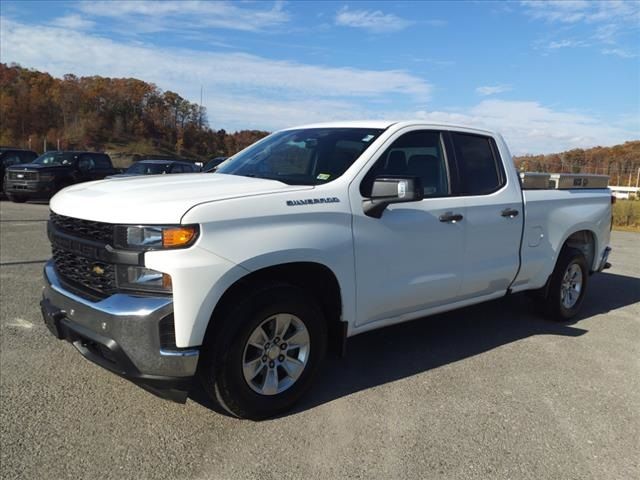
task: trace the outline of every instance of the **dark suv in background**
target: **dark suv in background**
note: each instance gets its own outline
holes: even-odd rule
[[[6,169],[4,189],[9,199],[15,202],[22,202],[32,199],[44,199],[49,198],[61,189],[70,185],[87,181],[102,179],[119,172],[113,166],[110,157],[103,153],[79,151],[52,151],[44,154],[29,163],[14,165]]]
[[[127,177],[147,175],[186,173],[193,173],[200,172],[200,168],[193,163],[184,161],[168,160],[145,159],[135,162],[122,173],[109,177],[112,178]]]
[[[3,184],[2,192],[4,192],[4,181],[6,168],[13,165],[29,163],[33,161],[38,156],[36,152],[30,150],[26,150],[8,147],[0,147],[0,178],[2,178]]]

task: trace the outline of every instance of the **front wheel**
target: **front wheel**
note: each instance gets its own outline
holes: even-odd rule
[[[566,321],[575,316],[579,311],[585,296],[589,276],[589,270],[585,256],[580,250],[567,247],[561,253],[550,279],[545,300],[546,312],[550,318],[560,321]]]
[[[27,201],[27,197],[22,195],[8,194],[7,195],[8,199],[13,202],[16,203],[23,203]]]
[[[274,286],[262,288],[242,298],[241,303],[213,321],[217,323],[205,339],[204,352],[200,367],[200,375],[204,388],[213,400],[231,414],[242,418],[261,419],[273,416],[291,408],[307,390],[325,354],[327,339],[326,325],[321,310],[316,301],[303,290],[292,285],[278,284]]]

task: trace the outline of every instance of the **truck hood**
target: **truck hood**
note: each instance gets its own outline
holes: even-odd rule
[[[289,185],[273,180],[222,174],[193,173],[193,174],[163,175],[117,178],[78,184],[66,188],[54,196],[50,202],[51,210],[61,215],[102,222],[130,224],[177,224],[188,210],[197,204],[234,198],[288,191],[313,190],[312,186]]]

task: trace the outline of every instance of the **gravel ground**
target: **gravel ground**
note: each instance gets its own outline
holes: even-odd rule
[[[0,441],[1,478],[136,478],[206,479],[213,478],[326,478],[603,479],[640,479],[640,234],[613,232],[612,270],[592,277],[581,317],[571,325],[553,324],[534,315],[527,297],[517,296],[357,336],[349,341],[347,358],[328,360],[316,385],[294,413],[261,423],[233,419],[212,411],[197,390],[186,405],[173,404],[156,397],[84,360],[71,345],[54,339],[44,327],[38,310],[42,265],[50,253],[45,232],[47,205],[0,203]]]

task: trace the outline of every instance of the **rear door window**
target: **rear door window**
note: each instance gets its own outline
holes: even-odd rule
[[[78,168],[82,171],[87,171],[95,169],[95,162],[93,156],[89,155],[82,155],[78,163]]]
[[[485,195],[496,191],[505,185],[505,176],[503,167],[497,153],[497,149],[493,140],[489,137],[480,135],[452,132],[452,136],[457,164],[460,172],[460,194],[465,195]]]
[[[108,156],[101,154],[94,154],[92,156],[95,166],[96,169],[108,169],[112,168],[111,162]]]

